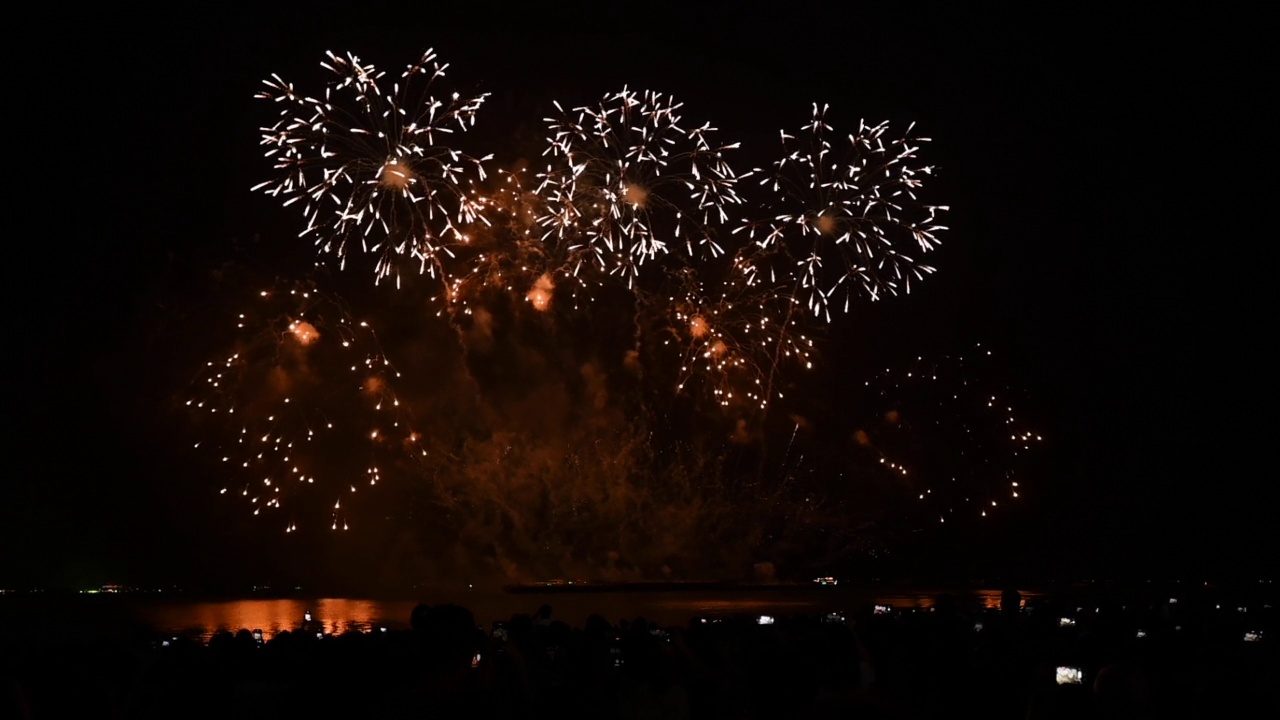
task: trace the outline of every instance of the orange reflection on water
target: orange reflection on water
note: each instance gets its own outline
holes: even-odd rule
[[[936,592],[918,591],[895,593],[876,593],[875,603],[902,609],[929,609],[935,607],[938,597],[943,594],[947,594],[960,601],[970,598],[983,609],[1000,609],[1002,590],[996,589],[981,589],[957,592]],[[1021,596],[1020,607],[1024,607],[1028,599],[1038,597],[1042,593],[1026,591],[1019,591]]]
[[[414,603],[389,603],[358,599],[324,598],[315,600],[293,599],[262,599],[204,602],[153,606],[148,611],[149,620],[159,628],[183,628],[183,633],[206,641],[214,634],[224,630],[234,633],[240,629],[263,630],[265,640],[282,631],[306,631],[338,634],[351,630],[370,632],[378,625],[383,624],[388,616],[408,619]],[[306,614],[310,610],[312,620],[307,623]]]

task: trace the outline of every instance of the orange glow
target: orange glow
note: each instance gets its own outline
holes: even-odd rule
[[[624,195],[627,203],[637,207],[642,207],[646,206],[648,193],[644,187],[634,184],[630,184],[625,187]]]
[[[413,184],[413,172],[406,166],[393,159],[387,161],[383,166],[380,175],[380,184],[389,189],[402,191],[407,189]]]
[[[539,312],[544,312],[548,310],[553,296],[554,284],[549,275],[545,273],[538,278],[533,287],[525,297]]]
[[[823,214],[818,216],[815,223],[818,230],[822,233],[830,236],[836,232],[838,225],[836,218],[827,214]]]
[[[295,631],[305,629],[337,634],[351,630],[370,632],[384,624],[401,625],[400,618],[409,618],[415,603],[326,598],[313,600],[291,599],[270,599],[167,605],[158,605],[149,611],[150,619],[160,627],[198,627],[200,640],[207,641],[218,630],[234,632],[240,629],[262,629],[266,640],[284,630]],[[310,610],[315,622],[306,623],[304,614]]]
[[[705,336],[710,332],[710,327],[704,318],[700,315],[695,315],[689,320],[690,332],[693,338],[700,339]]]
[[[320,334],[316,328],[311,324],[305,321],[297,321],[292,323],[289,329],[293,336],[301,345],[306,346],[310,345],[320,338]]]
[[[364,391],[370,395],[380,395],[385,391],[386,385],[385,380],[379,376],[374,375],[368,377],[364,384]]]

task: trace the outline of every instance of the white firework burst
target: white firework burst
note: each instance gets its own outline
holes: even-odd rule
[[[729,221],[727,207],[743,202],[736,191],[739,177],[727,161],[725,153],[738,147],[737,143],[717,144],[711,139],[716,130],[708,124],[687,128],[681,126],[680,104],[662,93],[623,91],[605,96],[597,107],[579,107],[567,114],[557,102],[560,118],[548,118],[550,133],[546,154],[552,159],[536,191],[546,199],[546,213],[538,219],[547,241],[566,242],[572,250],[602,270],[633,282],[642,264],[677,248],[690,256],[725,254],[715,227]]]
[[[832,305],[846,312],[855,295],[873,299],[910,292],[912,282],[935,270],[917,259],[938,246],[942,226],[937,217],[947,207],[921,203],[918,193],[935,168],[918,163],[917,150],[930,139],[911,136],[912,125],[902,136],[891,136],[888,122],[870,126],[862,122],[846,143],[835,138],[835,130],[825,121],[827,107],[814,104],[812,121],[800,130],[803,141],[785,132],[781,134],[785,155],[762,174],[761,183],[776,195],[764,209],[770,218],[741,225],[733,232],[745,232],[753,243],[747,265],[752,276],[767,272],[773,282],[780,277],[793,279],[796,295],[815,315],[830,321]]]
[[[282,199],[285,206],[300,202],[307,222],[300,236],[313,238],[320,253],[335,253],[344,265],[354,249],[376,256],[376,279],[400,275],[402,263],[416,264],[418,273],[443,274],[442,261],[451,254],[450,245],[467,241],[462,227],[478,218],[477,208],[462,184],[474,176],[484,179],[483,158],[472,157],[446,143],[471,127],[486,96],[462,97],[456,92],[440,98],[433,92],[447,68],[430,49],[395,80],[351,54],[340,56],[330,53],[322,66],[334,75],[320,98],[302,95],[276,74],[263,82],[267,88],[255,96],[281,105],[278,121],[261,131],[266,156],[274,161],[278,177],[254,187]]]

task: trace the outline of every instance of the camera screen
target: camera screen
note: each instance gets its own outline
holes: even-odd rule
[[[1083,683],[1083,674],[1081,669],[1075,667],[1063,666],[1058,666],[1056,672],[1056,681],[1058,685],[1079,684]]]

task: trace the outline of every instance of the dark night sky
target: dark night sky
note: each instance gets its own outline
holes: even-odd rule
[[[1020,16],[824,8],[825,4],[742,5],[731,13],[684,10],[697,4],[603,4],[548,14],[468,2],[466,11],[413,2],[410,10],[310,2],[307,10],[211,11],[199,18],[118,13],[48,17],[33,27],[40,46],[18,68],[34,84],[10,95],[10,156],[22,157],[13,180],[35,190],[31,204],[11,208],[8,296],[10,464],[4,491],[0,586],[164,579],[167,565],[211,558],[226,517],[199,502],[205,489],[187,487],[166,401],[191,373],[191,351],[165,322],[174,303],[171,268],[223,255],[223,245],[260,234],[288,244],[290,216],[247,189],[270,172],[258,150],[256,129],[272,115],[251,97],[269,72],[317,87],[322,52],[348,50],[389,69],[436,47],[458,85],[494,93],[481,117],[514,133],[535,132],[553,97],[583,103],[625,85],[669,91],[730,134],[764,137],[806,121],[810,102],[830,102],[837,117],[918,121],[941,172],[937,193],[953,207],[936,277],[847,337],[891,356],[982,341],[1001,348],[1050,444],[1046,476],[1027,515],[1006,527],[1021,566],[1083,575],[1254,571],[1261,566],[1271,393],[1265,389],[1263,275],[1271,231],[1243,223],[1260,197],[1262,137],[1253,131],[1268,91],[1255,79],[1262,53],[1261,23],[1216,17],[1122,17],[1043,9]]]

